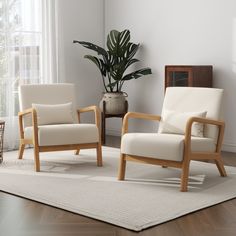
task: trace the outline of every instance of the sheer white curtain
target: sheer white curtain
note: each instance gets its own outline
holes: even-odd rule
[[[57,67],[56,20],[56,7],[55,0],[0,0],[0,120],[5,120],[6,124],[4,142],[4,147],[9,150],[18,148],[19,135],[18,134],[18,123],[17,114],[19,109],[18,92],[18,86],[22,84],[41,83],[48,83],[57,82]]]
[[[43,74],[41,82],[44,83],[54,83],[58,82],[58,29],[57,22],[58,24],[57,8],[58,10],[57,4],[57,0],[41,0],[42,2],[42,33],[43,31],[42,38],[42,55],[41,60],[42,70],[42,74]]]

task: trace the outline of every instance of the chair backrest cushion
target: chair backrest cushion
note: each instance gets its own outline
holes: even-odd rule
[[[58,84],[39,84],[25,85],[21,85],[19,88],[19,98],[20,110],[22,111],[24,110],[32,107],[32,104],[43,104],[54,105],[61,104],[72,103],[73,116],[75,120],[76,114],[76,110],[77,104],[76,106],[75,91],[75,87],[73,84],[65,83],[60,83]],[[25,127],[33,125],[32,124],[30,117],[26,117],[24,120],[24,125]]]
[[[59,124],[73,124],[75,121],[73,115],[73,111],[72,104],[71,102],[69,103],[52,105],[44,104],[34,104],[33,102],[32,107],[36,110],[37,114],[37,121],[38,125],[42,125]]]
[[[185,134],[186,125],[189,118],[194,117],[200,117],[205,118],[207,112],[179,112],[166,110],[162,112],[162,117],[159,128],[159,133],[164,133],[181,134]],[[194,122],[192,126],[191,133],[192,136],[200,137],[204,137],[204,125],[200,123]]]
[[[210,88],[190,87],[167,87],[166,92],[163,104],[162,113],[162,117],[165,113],[165,111],[188,112],[195,112],[197,113],[206,112],[206,118],[218,120],[221,118],[222,112],[221,108],[223,93],[223,89]],[[210,138],[216,139],[218,132],[218,128],[212,125],[206,125],[204,128],[204,136]],[[162,124],[159,127],[159,132],[162,132],[161,128]]]

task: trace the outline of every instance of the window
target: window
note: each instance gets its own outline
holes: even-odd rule
[[[41,24],[42,20],[41,18],[42,14],[41,0],[0,0],[0,117],[16,116],[18,112],[18,93],[17,93],[19,84],[39,83],[41,76],[42,35],[42,28]]]

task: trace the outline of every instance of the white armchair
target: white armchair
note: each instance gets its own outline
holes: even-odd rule
[[[18,115],[19,119],[20,136],[19,159],[22,159],[25,147],[25,145],[30,144],[34,146],[35,171],[40,171],[40,164],[39,153],[43,152],[69,150],[76,150],[75,154],[79,154],[80,149],[96,148],[97,152],[97,165],[102,167],[102,157],[100,131],[100,111],[98,107],[92,106],[76,110],[75,89],[73,84],[65,84],[23,85],[19,87],[19,93],[20,111]],[[80,114],[86,112],[94,112],[95,118],[95,124],[84,124],[80,123]]]
[[[182,169],[181,180],[181,191],[187,191],[190,161],[193,160],[213,160],[216,164],[221,176],[226,176],[226,173],[221,156],[221,149],[225,126],[224,122],[219,120],[221,111],[221,105],[223,89],[183,87],[169,87],[166,91],[162,111],[162,116],[144,114],[142,113],[136,113],[128,112],[124,118],[122,132],[121,153],[118,180],[124,180],[125,176],[126,161],[133,161],[150,164],[156,164],[165,167],[174,167]],[[130,118],[153,120],[160,122],[158,133],[128,133],[128,123]]]

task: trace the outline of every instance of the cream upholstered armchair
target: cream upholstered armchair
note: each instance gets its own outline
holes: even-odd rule
[[[20,105],[19,120],[20,136],[19,159],[22,159],[24,150],[26,144],[32,144],[34,148],[35,171],[40,171],[40,164],[39,153],[42,152],[68,150],[76,150],[76,154],[79,154],[80,149],[96,148],[97,154],[97,165],[102,167],[102,158],[100,132],[100,111],[96,106],[92,106],[76,110],[75,89],[73,84],[68,84],[64,83],[64,84],[23,85],[19,87],[19,99]],[[95,124],[84,124],[80,123],[80,114],[86,112],[94,112],[95,116]]]
[[[120,166],[118,180],[124,180],[125,176],[126,161],[135,161],[143,163],[154,164],[160,165],[164,167],[174,167],[182,169],[181,180],[181,191],[187,191],[190,161],[193,160],[213,160],[216,164],[221,176],[226,176],[226,173],[221,156],[221,149],[225,126],[224,122],[219,120],[221,111],[221,105],[223,90],[211,88],[175,87],[169,87],[166,91],[161,116],[127,112],[123,122],[121,149]],[[130,118],[153,120],[160,121],[158,133],[128,133],[128,122]]]

